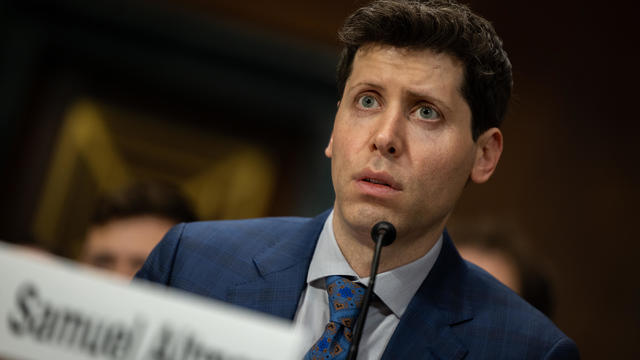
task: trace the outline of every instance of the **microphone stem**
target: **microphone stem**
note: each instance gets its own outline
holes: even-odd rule
[[[363,330],[369,306],[372,296],[378,269],[379,261],[382,245],[382,241],[386,233],[382,231],[377,234],[375,250],[371,266],[369,282],[367,288],[363,302],[362,309],[356,321],[352,339],[352,343],[348,355],[347,360],[356,360],[360,340]]]

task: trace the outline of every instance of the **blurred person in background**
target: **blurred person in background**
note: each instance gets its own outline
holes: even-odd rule
[[[159,183],[137,183],[110,194],[104,195],[100,200],[88,227],[84,243],[79,260],[84,263],[100,268],[131,278],[142,265],[151,251],[171,227],[178,223],[196,220],[189,201],[182,195],[177,187],[171,185]]]
[[[482,221],[468,222],[461,224],[455,234],[455,244],[462,257],[468,261],[482,268],[511,289],[547,316],[552,318],[553,312],[553,297],[551,284],[539,261],[535,261],[522,238],[514,231],[507,229],[503,222],[486,220]]]

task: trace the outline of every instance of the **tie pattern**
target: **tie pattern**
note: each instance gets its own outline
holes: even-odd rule
[[[364,286],[353,282],[341,276],[328,276],[326,280],[330,312],[330,318],[324,332],[318,341],[313,345],[304,358],[306,360],[341,360],[346,359],[352,338],[352,328],[354,325],[361,308],[365,292]]]

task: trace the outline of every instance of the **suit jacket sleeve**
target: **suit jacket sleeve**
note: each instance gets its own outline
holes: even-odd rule
[[[166,285],[171,285],[171,277],[175,260],[181,237],[185,227],[184,223],[173,227],[169,231],[158,245],[153,250],[142,267],[134,277],[138,279],[142,279]]]

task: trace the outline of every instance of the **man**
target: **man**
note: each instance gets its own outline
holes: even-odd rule
[[[180,222],[196,220],[188,202],[174,186],[158,183],[137,183],[110,194],[107,194],[100,199],[88,229],[80,257],[80,261],[131,279],[140,268],[151,251],[171,227]]]
[[[333,183],[336,195],[334,209],[312,219],[294,218],[246,220],[181,225],[170,230],[136,276],[288,319],[310,330],[306,359],[344,359],[350,346],[352,317],[342,317],[340,310],[358,308],[357,294],[367,282],[373,250],[370,232],[372,226],[383,219],[396,225],[397,240],[383,250],[374,301],[369,311],[360,346],[359,359],[565,359],[578,357],[576,346],[547,319],[487,273],[461,259],[443,228],[467,182],[485,183],[496,168],[502,149],[502,135],[498,127],[504,115],[511,89],[511,66],[491,25],[465,7],[449,1],[375,1],[349,16],[340,34],[344,47],[338,68],[339,101],[333,131],[325,153],[331,159]]]

